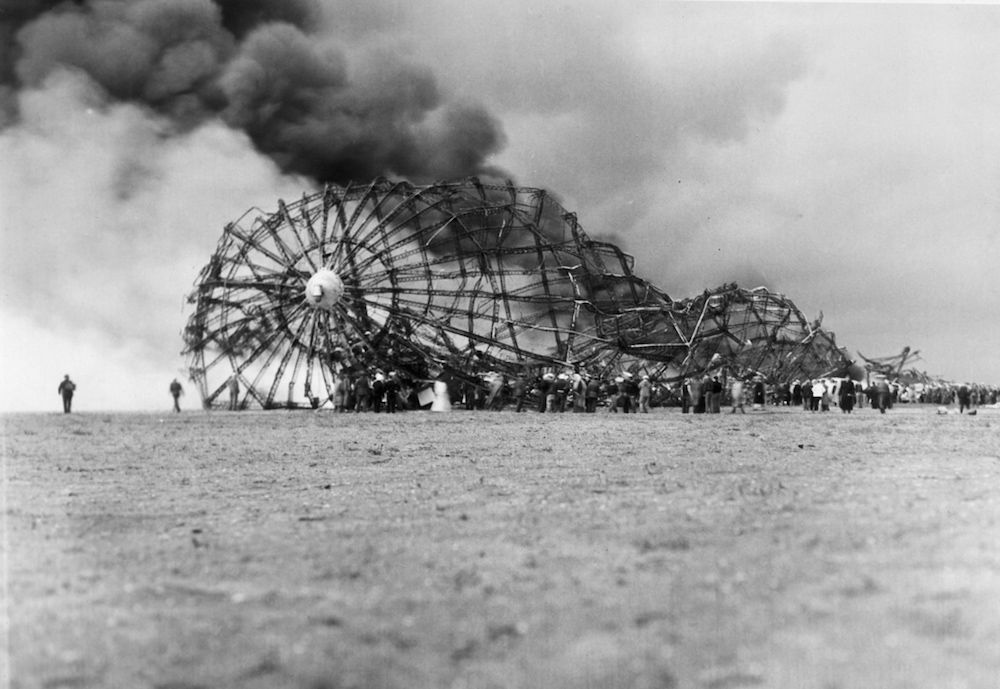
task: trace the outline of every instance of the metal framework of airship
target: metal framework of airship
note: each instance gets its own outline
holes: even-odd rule
[[[764,288],[744,289],[730,284],[678,302],[633,272],[634,259],[613,244],[590,239],[576,219],[543,189],[483,182],[476,178],[421,186],[379,178],[365,185],[330,186],[267,213],[254,208],[227,226],[188,299],[193,309],[184,331],[185,355],[206,407],[218,406],[231,378],[240,382],[242,407],[314,407],[331,397],[336,377],[369,367],[393,370],[412,379],[427,380],[443,372],[474,381],[487,373],[517,376],[548,370],[577,370],[603,376],[617,370],[644,370],[669,382],[722,369],[777,381],[841,374],[851,361],[819,322],[807,320],[790,299]]]

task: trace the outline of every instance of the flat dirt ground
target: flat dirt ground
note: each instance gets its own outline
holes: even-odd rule
[[[311,412],[8,415],[2,418],[6,641],[0,672],[11,689],[116,688],[122,689],[581,688],[995,689],[1000,686],[1000,410],[982,408],[977,416],[937,415],[934,406],[898,407],[884,416],[866,408],[849,415],[772,408],[740,415],[683,415],[673,408],[642,415],[459,412],[343,415]]]

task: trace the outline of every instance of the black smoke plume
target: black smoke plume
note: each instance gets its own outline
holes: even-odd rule
[[[168,119],[179,135],[215,118],[247,134],[258,151],[272,158],[284,173],[308,176],[320,182],[362,181],[377,175],[401,175],[418,182],[494,172],[485,161],[503,145],[503,136],[495,118],[480,106],[464,102],[447,102],[430,70],[387,53],[370,51],[352,62],[344,49],[312,30],[325,20],[336,22],[336,9],[327,17],[321,5],[307,0],[90,0],[83,1],[7,0],[0,12],[0,123],[7,127],[21,120],[16,96],[20,90],[42,87],[53,74],[64,69],[84,74],[113,102],[139,104]]]

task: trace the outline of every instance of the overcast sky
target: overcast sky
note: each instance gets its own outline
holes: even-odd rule
[[[162,98],[163,87],[210,68],[186,55],[160,63],[154,96],[135,97],[135,83],[119,88],[122,58],[113,77],[99,71],[95,58],[66,51],[65,20],[27,9],[15,28],[21,50],[7,55],[4,128],[0,130],[0,221],[2,225],[2,410],[58,409],[57,384],[65,372],[77,379],[79,409],[169,409],[169,380],[186,376],[180,334],[189,312],[184,299],[227,223],[254,205],[271,212],[278,198],[294,199],[329,178],[375,170],[420,178],[498,168],[522,185],[548,188],[577,216],[589,235],[613,240],[636,257],[635,271],[678,300],[730,281],[782,291],[854,353],[885,357],[908,345],[922,354],[915,367],[953,379],[1000,383],[1000,288],[996,282],[1000,247],[1000,6],[613,2],[385,2],[321,4],[321,12],[290,18],[310,40],[311,62],[282,57],[287,72],[312,74],[309,84],[333,91],[350,83],[352,110],[376,113],[350,129],[409,131],[413,139],[382,146],[375,133],[365,140],[373,158],[348,170],[341,158],[313,159],[310,146],[289,150],[259,112],[235,111],[232,103],[246,97],[247,60],[271,50],[262,38],[231,49],[229,34],[217,28],[203,43],[230,57],[212,62],[228,106]],[[209,0],[173,1],[195,12]],[[312,73],[328,66],[335,78]],[[187,407],[198,406],[190,385]]]

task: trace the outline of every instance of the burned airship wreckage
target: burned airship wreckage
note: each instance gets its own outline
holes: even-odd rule
[[[542,189],[469,180],[421,186],[383,179],[364,185],[333,186],[290,203],[278,202],[277,212],[251,211],[225,228],[216,250],[202,270],[189,299],[194,307],[183,336],[192,376],[207,407],[219,405],[232,379],[239,385],[242,406],[312,408],[330,399],[337,376],[378,367],[420,382],[448,375],[473,381],[490,374],[511,377],[569,370],[607,376],[622,371],[647,373],[667,382],[718,371],[759,376],[772,382],[841,374],[851,364],[845,351],[838,348],[833,335],[805,317],[788,298],[762,288],[746,289],[730,284],[678,302],[633,273],[633,259],[613,244],[590,239],[575,218]]]

